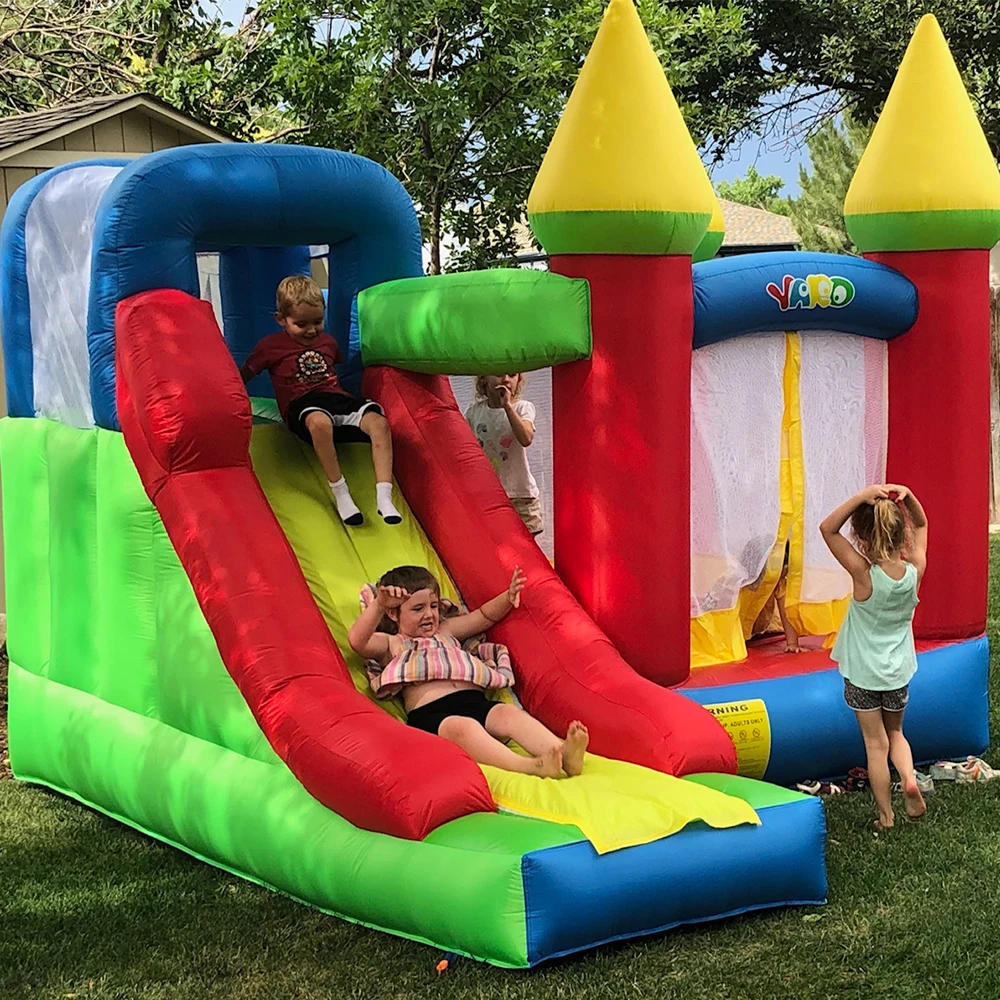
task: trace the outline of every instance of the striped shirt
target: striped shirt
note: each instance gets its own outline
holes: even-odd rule
[[[515,686],[509,653],[505,645],[488,642],[470,642],[473,652],[464,648],[457,638],[444,633],[439,633],[429,638],[403,638],[404,648],[383,667],[373,662],[366,665],[370,685],[377,698],[388,698],[398,694],[404,685],[435,680],[450,680],[470,682],[485,689],[498,689]]]

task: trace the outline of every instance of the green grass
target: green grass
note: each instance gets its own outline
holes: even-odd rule
[[[668,933],[553,963],[531,972],[508,972],[463,960],[443,978],[433,972],[438,954],[424,947],[340,922],[222,873],[48,792],[0,780],[0,998],[115,1000],[356,1000],[565,998],[575,1000],[681,1000],[837,1000],[851,998],[994,1000],[1000,993],[1000,783],[938,789],[926,821],[875,839],[869,830],[873,804],[865,793],[828,799],[830,904],[820,909],[775,911]],[[993,545],[989,631],[994,649],[1000,648],[1000,546]],[[992,726],[1000,724],[1000,677],[995,656]]]

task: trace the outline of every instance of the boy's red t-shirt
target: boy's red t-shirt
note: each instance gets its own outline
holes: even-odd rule
[[[269,372],[280,412],[285,418],[290,403],[304,394],[314,392],[326,392],[350,395],[341,386],[334,367],[343,360],[337,341],[327,333],[320,334],[309,347],[298,344],[283,330],[259,340],[242,368],[253,377],[265,370]]]

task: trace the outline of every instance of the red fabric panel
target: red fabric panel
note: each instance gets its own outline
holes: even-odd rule
[[[889,343],[889,424],[887,478],[911,487],[926,508],[930,527],[929,560],[914,621],[915,636],[930,639],[969,638],[985,632],[987,598],[990,443],[990,324],[989,251],[985,250],[947,250],[915,252],[890,252],[865,255],[903,273],[918,287],[920,315],[911,331]]]
[[[359,827],[418,840],[440,825],[467,813],[496,809],[479,766],[455,745],[400,724],[355,690],[345,663],[309,591],[297,561],[253,473],[248,455],[251,418],[247,395],[208,304],[175,290],[144,292],[119,304],[116,320],[117,402],[124,439],[183,565],[227,667],[270,744],[312,796]]]
[[[631,665],[644,676],[666,686],[680,683],[690,674],[690,377],[693,329],[693,298],[690,257],[573,255],[552,257],[551,270],[590,281],[594,348],[591,359],[558,366],[553,371],[553,474],[556,562],[560,574],[579,601]]]
[[[632,670],[564,586],[510,504],[495,473],[458,410],[447,378],[378,367],[364,371],[364,394],[383,405],[393,431],[396,478],[413,510],[469,605],[477,606],[506,588],[515,564],[523,569],[529,581],[520,606],[491,631],[491,638],[508,645],[514,657],[518,696],[529,711],[561,736],[574,718],[589,726],[593,752],[677,774],[711,771],[736,773],[735,751],[728,735],[710,714],[690,700],[640,677]],[[660,632],[632,619],[657,646]]]

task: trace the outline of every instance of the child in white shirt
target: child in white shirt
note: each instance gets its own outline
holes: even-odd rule
[[[535,407],[531,402],[520,398],[524,383],[524,374],[517,373],[500,376],[478,376],[475,382],[476,400],[465,413],[465,418],[497,473],[512,504],[533,537],[541,534],[544,528],[543,514],[538,487],[529,467],[526,450],[532,443],[535,433]]]

